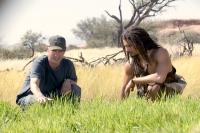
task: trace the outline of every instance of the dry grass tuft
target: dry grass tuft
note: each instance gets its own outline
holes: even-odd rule
[[[103,97],[107,99],[118,99],[120,92],[120,87],[122,82],[123,70],[123,65],[112,65],[110,66],[99,66],[95,68],[91,68],[76,66],[78,78],[79,78],[78,83],[82,88],[82,100],[88,99],[92,99],[96,97]],[[0,71],[0,100],[8,101],[14,104],[16,95],[19,90],[22,86],[25,75],[29,68],[24,71],[20,71],[23,67],[29,60],[8,60],[6,61],[0,61],[2,65],[1,64]],[[178,58],[172,61],[177,70],[177,73],[185,77],[188,84],[182,96],[188,96],[199,97],[200,93],[199,88],[200,90],[200,68],[199,70],[200,62],[200,56],[194,56],[192,57],[186,57]],[[100,57],[117,51],[121,49],[100,49],[99,51],[95,49],[84,49],[82,51],[87,59],[94,57],[90,52],[94,51],[95,57],[98,53]],[[78,51],[70,51],[65,54],[71,54],[73,53],[77,55]]]

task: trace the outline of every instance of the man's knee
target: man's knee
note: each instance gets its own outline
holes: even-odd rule
[[[71,91],[73,95],[77,97],[81,97],[81,88],[76,84],[72,84],[71,87]]]
[[[70,98],[72,102],[73,103],[80,102],[81,96],[81,88],[76,84],[72,84],[71,87],[71,93]]]
[[[18,100],[17,104],[21,106],[25,106],[30,105],[36,102],[36,97],[33,95],[28,95],[24,97],[23,97]]]

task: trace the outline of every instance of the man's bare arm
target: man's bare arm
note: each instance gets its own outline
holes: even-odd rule
[[[172,70],[172,66],[168,52],[165,49],[161,48],[157,51],[155,58],[156,56],[156,59],[155,59],[157,63],[156,70],[156,72],[152,74],[146,76],[135,78],[133,78],[133,82],[137,84],[141,84],[154,83],[163,83],[165,80],[168,73]]]
[[[50,98],[48,98],[44,96],[40,90],[39,86],[40,80],[37,78],[31,78],[30,83],[30,88],[32,92],[36,97],[38,102],[42,103],[47,101],[48,100],[53,100]]]
[[[127,87],[127,85],[132,78],[133,78],[134,74],[133,69],[129,63],[127,62],[124,67],[124,74],[121,90],[121,99],[123,99],[129,96],[131,89],[132,88],[134,88],[134,84],[130,85],[132,86]]]

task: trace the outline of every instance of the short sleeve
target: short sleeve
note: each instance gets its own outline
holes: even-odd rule
[[[66,67],[70,68],[68,70],[67,77],[65,78],[70,79],[74,81],[77,81],[77,77],[75,67],[73,63],[72,63],[69,59],[67,64],[69,65]]]
[[[41,79],[43,74],[44,74],[44,70],[45,70],[43,63],[43,60],[39,58],[39,59],[34,60],[34,62],[33,62],[30,74],[30,78],[36,78]]]

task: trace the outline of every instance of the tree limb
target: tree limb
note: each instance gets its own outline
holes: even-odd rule
[[[111,15],[108,11],[105,10],[105,11],[110,17],[114,19],[119,23],[122,21],[117,17],[115,15]]]

